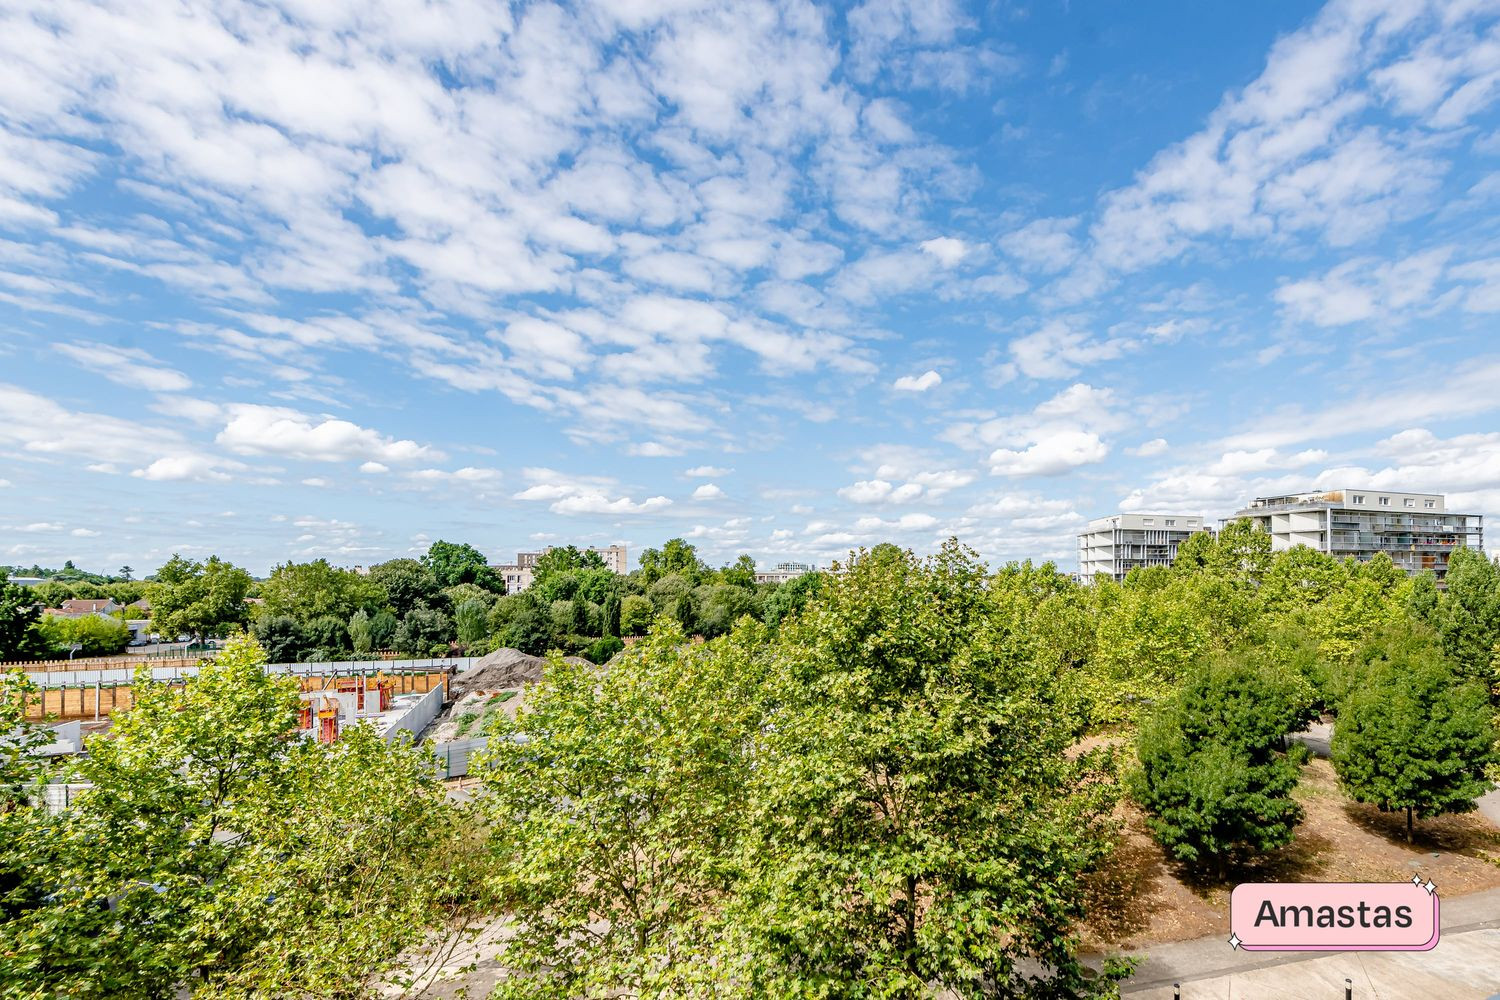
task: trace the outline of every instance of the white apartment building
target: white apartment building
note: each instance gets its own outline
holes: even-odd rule
[[[550,546],[541,551],[517,552],[516,561],[511,564],[493,565],[492,569],[504,579],[507,593],[517,593],[529,587],[533,581],[535,564],[540,557],[555,548]],[[628,551],[626,545],[619,544],[602,547],[589,547],[586,551],[598,554],[606,568],[618,575],[627,575]]]
[[[1448,512],[1444,495],[1359,488],[1322,491],[1258,498],[1235,515],[1235,519],[1248,518],[1272,535],[1272,551],[1282,551],[1302,544],[1340,559],[1351,557],[1363,562],[1384,551],[1399,568],[1412,575],[1431,570],[1440,582],[1445,577],[1449,556],[1457,547],[1483,548],[1482,514]]]
[[[779,563],[771,570],[757,570],[754,577],[755,583],[783,584],[815,570],[814,565],[792,562]]]
[[[1092,582],[1097,575],[1104,574],[1116,581],[1122,580],[1135,567],[1168,566],[1175,560],[1180,543],[1200,531],[1210,530],[1203,515],[1148,513],[1122,513],[1092,520],[1078,536],[1079,579],[1085,583]]]

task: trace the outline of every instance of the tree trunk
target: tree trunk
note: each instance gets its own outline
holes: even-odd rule
[[[1406,810],[1406,839],[1408,844],[1413,843],[1413,807],[1408,806]]]

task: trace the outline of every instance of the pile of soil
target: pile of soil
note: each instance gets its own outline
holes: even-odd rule
[[[472,669],[457,675],[452,682],[449,694],[453,701],[461,700],[464,695],[480,690],[493,691],[516,688],[540,680],[544,668],[547,662],[545,658],[532,656],[512,648],[500,648],[481,658]]]
[[[445,710],[427,729],[426,736],[438,740],[450,740],[456,738],[457,719],[466,711],[474,711],[494,695],[514,691],[519,693],[495,707],[513,718],[518,708],[525,704],[526,687],[540,680],[547,662],[546,658],[533,656],[512,648],[500,648],[481,658],[471,670],[455,675],[449,686],[449,702]],[[591,662],[579,657],[565,657],[566,662],[592,666]],[[466,735],[479,736],[477,729]]]

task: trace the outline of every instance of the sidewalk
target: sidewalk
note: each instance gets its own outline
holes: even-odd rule
[[[1235,951],[1220,937],[1166,944],[1130,954],[1143,959],[1122,993],[1140,1000],[1172,1000],[1174,982],[1182,983],[1181,1000],[1273,1000],[1342,1000],[1345,978],[1352,980],[1356,1000],[1487,1000],[1500,995],[1500,888],[1441,901],[1442,938],[1436,948],[1428,952],[1275,953]]]

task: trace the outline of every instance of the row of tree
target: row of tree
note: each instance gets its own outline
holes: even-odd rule
[[[96,786],[65,817],[42,816],[10,756],[1,877],[0,982],[40,982],[46,995],[165,996],[184,983],[204,996],[364,995],[404,945],[468,907],[493,906],[513,919],[499,996],[784,997],[1090,997],[1115,995],[1122,966],[1091,974],[1074,953],[1089,880],[1118,841],[1115,807],[1129,793],[1173,855],[1218,873],[1266,854],[1296,834],[1301,757],[1284,739],[1319,710],[1335,714],[1334,764],[1349,795],[1416,818],[1471,807],[1495,765],[1496,566],[1479,553],[1456,552],[1443,591],[1380,560],[1359,566],[1297,550],[1272,556],[1266,536],[1242,525],[1186,545],[1178,566],[1080,586],[1050,566],[1010,565],[994,574],[954,541],[927,560],[885,545],[859,554],[772,625],[744,614],[723,634],[692,644],[663,582],[679,576],[692,588],[738,585],[680,564],[618,600],[621,632],[632,596],[657,615],[652,632],[602,669],[555,657],[518,717],[494,721],[472,818],[451,812],[411,749],[370,740],[346,750],[304,747],[288,738],[288,694],[260,670],[253,640],[235,640],[222,663],[182,692],[151,689],[82,767]],[[614,628],[616,592],[586,559],[560,555],[525,595],[495,596],[485,628],[547,631],[560,605],[567,629]],[[463,858],[455,882],[391,853]],[[1101,733],[1133,736],[1136,762],[1122,756]],[[390,868],[365,869],[358,844]],[[342,792],[317,775],[337,771]]]
[[[70,597],[112,597],[119,603],[148,600],[153,631],[163,635],[224,636],[237,629],[251,629],[274,662],[325,660],[389,649],[416,656],[446,655],[459,650],[480,654],[505,645],[538,654],[554,648],[603,662],[621,648],[621,636],[641,635],[658,615],[671,615],[689,633],[712,637],[726,633],[736,619],[745,615],[774,624],[817,591],[819,573],[782,586],[756,585],[749,555],[716,570],[705,565],[692,545],[675,538],[659,549],[645,549],[641,568],[625,576],[609,571],[596,553],[570,546],[554,548],[537,559],[533,585],[521,594],[505,595],[504,585],[481,552],[467,544],[436,541],[421,558],[399,558],[375,565],[366,573],[332,566],[326,559],[277,565],[266,580],[254,580],[247,571],[215,556],[201,561],[174,556],[145,580],[50,582],[26,588],[0,583],[0,660],[18,660],[60,655],[76,641],[83,656],[118,652],[129,638],[124,627],[100,619],[48,619],[39,612]],[[18,624],[7,632],[4,621],[8,613]]]

